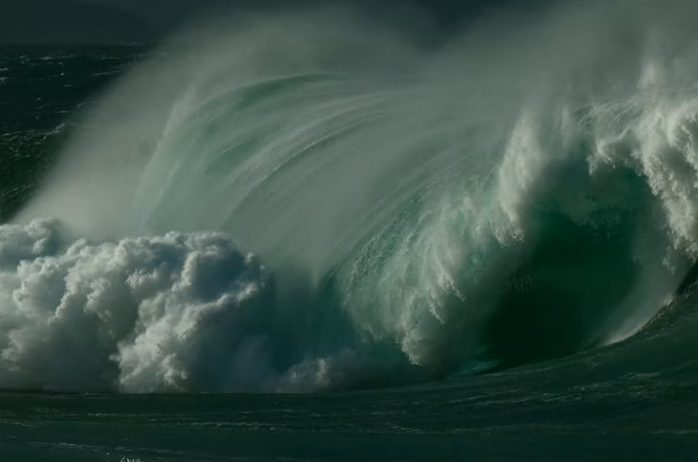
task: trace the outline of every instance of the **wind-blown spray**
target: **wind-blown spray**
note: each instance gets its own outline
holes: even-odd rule
[[[131,72],[105,97],[65,149],[60,165],[14,223],[2,229],[3,304],[0,330],[9,341],[0,344],[0,386],[41,386],[61,389],[178,390],[307,390],[399,382],[523,363],[616,341],[633,334],[655,315],[674,292],[698,251],[698,140],[698,38],[694,7],[618,1],[561,5],[537,16],[493,18],[434,49],[411,44],[404,33],[392,32],[340,11],[268,16],[234,27],[217,25],[189,36]],[[100,353],[91,366],[67,378],[35,359],[57,349],[67,375],[80,358],[70,352],[94,346]],[[48,251],[43,244],[53,225],[31,219],[53,216],[65,227]],[[189,264],[205,268],[192,280]]]

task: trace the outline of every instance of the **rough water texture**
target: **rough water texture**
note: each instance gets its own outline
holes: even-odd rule
[[[276,16],[198,31],[144,57],[140,48],[2,48],[0,63],[0,377],[0,407],[0,459],[26,461],[423,460],[692,460],[698,452],[697,270],[698,48],[695,7],[690,2],[573,2],[528,16],[495,16],[437,44],[414,44],[410,36],[338,11]],[[235,391],[261,394],[196,394]]]
[[[637,332],[671,300],[698,252],[697,156],[698,112],[698,39],[690,4],[661,8],[651,4],[622,1],[563,5],[514,23],[495,17],[438,46],[418,46],[406,36],[341,11],[272,16],[232,27],[227,23],[192,32],[132,70],[91,109],[65,145],[59,160],[35,195],[1,232],[4,269],[0,387],[69,391],[316,391],[404,383],[508,367],[558,357],[622,340]],[[252,252],[266,270],[239,262]],[[54,369],[40,365],[49,351],[58,358]],[[34,222],[49,217],[66,230],[55,237],[52,222]],[[80,351],[99,352],[86,368]]]

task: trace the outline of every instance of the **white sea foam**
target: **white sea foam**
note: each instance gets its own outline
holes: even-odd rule
[[[263,348],[264,336],[249,319],[258,319],[269,282],[264,270],[253,257],[240,254],[226,237],[212,233],[189,235],[173,233],[157,237],[127,239],[94,245],[82,240],[65,245],[56,221],[36,221],[25,227],[4,225],[0,229],[0,387],[33,387],[60,390],[102,389],[107,390],[139,391],[238,388],[254,380],[251,370],[264,368],[263,364],[249,361],[254,348]],[[206,365],[215,358],[227,370],[222,374],[206,372]]]
[[[436,375],[499,361],[536,359],[627,338],[649,320],[675,290],[698,251],[698,47],[698,15],[694,4],[621,1],[564,3],[535,16],[491,18],[436,49],[419,47],[403,36],[339,11],[270,16],[233,28],[226,22],[193,32],[162,55],[132,71],[101,103],[69,144],[58,167],[16,220],[25,224],[41,216],[56,216],[69,233],[90,239],[65,248],[48,223],[5,228],[0,247],[5,262],[2,329],[5,333],[3,381],[17,386],[102,387],[144,391],[164,389],[311,389],[384,378],[403,366]],[[207,232],[220,231],[260,257],[274,274],[274,291],[258,265],[241,257],[225,237]],[[52,368],[50,351],[76,347],[74,368]],[[188,261],[205,274],[192,283]]]

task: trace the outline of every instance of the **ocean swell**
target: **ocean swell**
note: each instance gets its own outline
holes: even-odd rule
[[[210,26],[136,69],[108,94],[69,144],[55,172],[12,224],[2,228],[2,294],[0,386],[139,391],[178,390],[307,390],[405,382],[528,363],[622,340],[638,331],[669,302],[698,253],[698,54],[695,7],[617,1],[564,4],[514,22],[495,17],[434,49],[417,46],[405,36],[339,11],[271,16],[237,28]],[[87,238],[71,244],[57,236],[55,221],[29,222],[42,216],[55,216],[69,235]],[[70,351],[68,368],[49,364],[53,351]],[[265,268],[237,250],[258,254]]]

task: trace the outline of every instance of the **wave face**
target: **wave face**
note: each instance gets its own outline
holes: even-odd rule
[[[80,390],[107,389],[130,391],[299,391],[401,383],[528,363],[622,340],[638,331],[669,302],[698,253],[698,38],[695,7],[617,1],[562,5],[533,16],[492,18],[437,47],[419,47],[404,33],[391,31],[342,11],[269,16],[236,28],[227,23],[194,32],[128,74],[86,118],[43,188],[11,224],[0,229],[2,296],[0,386]],[[49,215],[59,221],[32,221]]]

